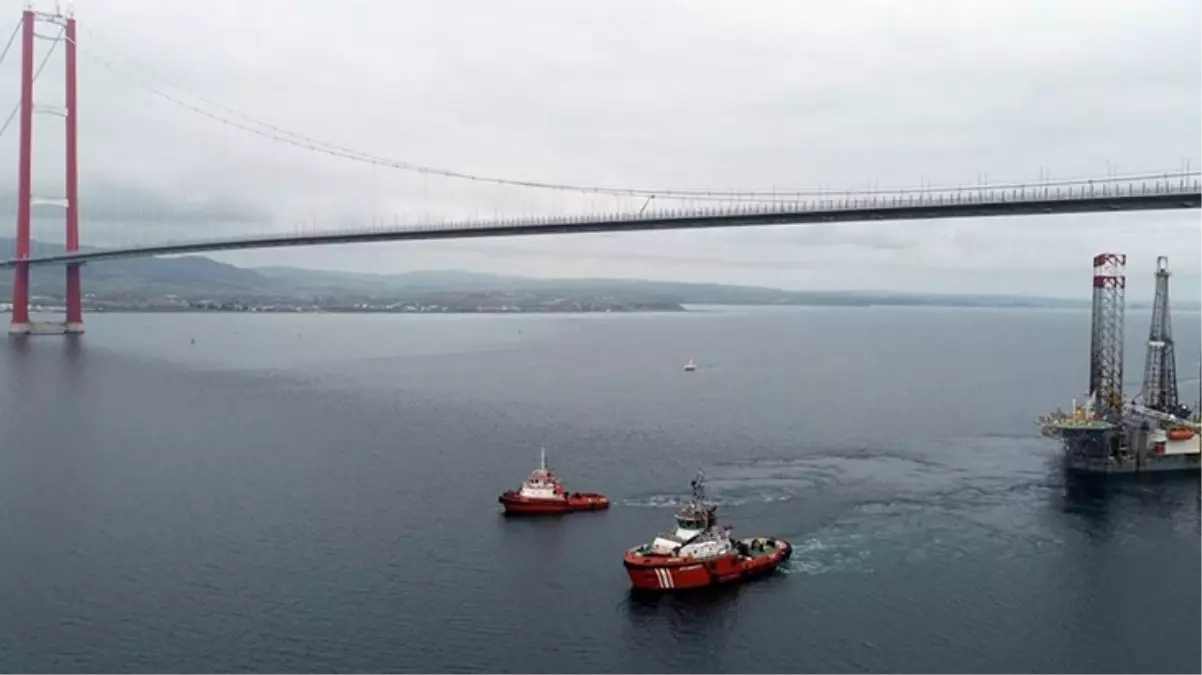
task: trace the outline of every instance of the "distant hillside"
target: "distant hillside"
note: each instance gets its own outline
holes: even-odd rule
[[[246,269],[201,256],[106,261],[86,267],[85,292],[91,296],[110,300],[155,299],[170,295],[185,299],[310,301],[335,299],[350,302],[420,302],[428,299],[500,296],[551,298],[603,297],[631,303],[667,303],[703,305],[779,305],[1025,307],[1088,307],[1088,300],[999,295],[966,295],[864,291],[791,291],[764,287],[701,283],[611,279],[542,279],[447,270],[429,270],[386,275],[273,266]],[[54,299],[61,298],[64,286],[59,268],[34,268],[31,281],[34,295]],[[45,253],[62,252],[62,245],[35,242],[35,251]],[[0,297],[11,294],[11,275],[0,275]],[[11,251],[15,245],[11,238],[0,238],[0,252]],[[1147,304],[1131,302],[1132,308]]]
[[[586,279],[545,279],[445,270],[429,270],[387,275],[311,270],[289,267],[260,267],[253,270],[266,277],[303,287],[317,285],[352,287],[365,291],[386,292],[439,291],[464,293],[485,291],[561,293],[565,295],[587,294],[611,296],[631,300],[661,301],[701,305],[907,305],[1080,307],[1088,305],[1086,301],[1010,296],[932,294],[879,291],[790,291],[765,287],[718,284],[596,278]]]
[[[110,297],[134,297],[174,295],[187,296],[211,294],[263,294],[270,295],[287,291],[286,285],[261,275],[253,270],[241,268],[216,261],[203,256],[184,256],[175,258],[145,258],[108,261],[86,266],[85,293]],[[31,292],[35,295],[58,297],[64,292],[61,268],[36,267],[31,272]],[[64,248],[60,245],[36,242],[35,252],[50,254],[62,252]],[[11,293],[11,275],[0,275],[0,290],[6,295]],[[0,238],[0,251],[8,252],[16,247],[12,238]]]

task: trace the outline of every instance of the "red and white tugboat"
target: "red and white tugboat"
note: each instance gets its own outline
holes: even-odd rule
[[[576,511],[602,510],[609,508],[609,501],[604,495],[592,493],[567,492],[556,476],[547,466],[545,448],[541,450],[539,468],[535,469],[519,490],[507,490],[497,500],[504,506],[506,514],[552,514]]]
[[[706,504],[704,490],[704,475],[700,473],[692,483],[693,499],[680,509],[675,516],[677,527],[673,533],[657,535],[653,542],[630,549],[624,556],[624,565],[634,588],[642,590],[670,590],[695,588],[742,580],[756,575],[770,573],[791,556],[792,549],[789,543],[778,538],[756,537],[736,540],[731,537],[729,526],[718,526],[715,505]]]

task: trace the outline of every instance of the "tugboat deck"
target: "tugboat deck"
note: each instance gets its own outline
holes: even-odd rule
[[[765,537],[740,538],[739,543],[742,545],[739,552],[741,556],[751,559],[767,557],[771,556],[785,549],[783,543],[773,538]],[[746,550],[742,549],[746,546]]]

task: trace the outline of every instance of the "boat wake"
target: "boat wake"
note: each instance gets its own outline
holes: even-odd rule
[[[745,496],[724,496],[712,497],[707,501],[718,506],[736,506],[752,503],[761,503],[782,502],[800,498],[801,494],[784,491],[767,491]],[[624,506],[640,508],[678,508],[690,501],[685,497],[673,494],[655,494],[652,495],[628,498],[622,501]]]
[[[822,539],[810,538],[794,545],[791,559],[779,568],[780,573],[787,575],[819,575],[834,572],[872,572],[868,566],[869,548],[859,535],[852,534],[839,537]]]
[[[794,545],[792,559],[780,568],[784,574],[818,575],[834,572],[857,574],[895,565],[906,565],[934,559],[954,560],[988,551],[990,556],[1005,557],[1027,547],[1055,547],[1063,544],[1055,538],[1031,534],[1057,484],[1042,464],[1030,461],[1041,450],[1028,440],[973,438],[932,439],[917,449],[844,448],[822,449],[803,457],[758,457],[716,463],[710,475],[714,503],[727,507],[784,502],[803,503],[803,508],[793,513],[794,506],[766,511],[787,526],[781,534]],[[686,501],[678,492],[634,495],[624,500],[626,507],[677,509]]]
[[[719,506],[738,506],[746,504],[784,502],[813,496],[814,490],[839,484],[843,476],[838,467],[827,466],[810,458],[805,459],[773,460],[754,459],[735,463],[719,463],[709,475],[708,484],[712,490],[710,501]],[[630,497],[623,502],[625,506],[654,508],[677,508],[687,502],[687,497],[678,493],[659,493]]]

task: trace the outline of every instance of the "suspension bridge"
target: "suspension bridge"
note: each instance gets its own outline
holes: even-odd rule
[[[0,57],[1,63],[20,35],[21,98],[0,133],[18,116],[19,140],[16,247],[10,258],[0,260],[0,267],[14,270],[11,334],[29,334],[29,271],[34,266],[63,265],[66,272],[66,332],[83,332],[81,265],[124,258],[249,249],[363,243],[568,234],[772,226],[794,224],[1007,216],[1200,208],[1202,204],[1202,173],[1185,167],[1172,171],[1053,180],[1045,178],[1031,183],[855,190],[743,190],[627,188],[507,179],[419,165],[339,146],[263,122],[201,97],[198,104],[170,92],[164,84],[139,80],[109,58],[87,52],[97,64],[131,81],[154,96],[233,129],[295,147],[362,164],[469,183],[562,195],[613,198],[616,209],[589,208],[550,215],[502,214],[495,210],[493,217],[423,216],[375,220],[368,226],[319,228],[311,222],[269,232],[212,234],[81,250],[78,166],[77,61],[80,50],[76,22],[72,13],[47,13],[27,9]],[[35,199],[32,190],[33,113],[46,112],[64,117],[66,130],[65,199]],[[63,208],[67,217],[63,251],[35,255],[31,238],[32,207],[39,204]],[[65,104],[60,110],[34,104],[34,83],[59,43],[65,48]],[[35,68],[35,38],[49,39],[53,45]],[[36,33],[37,23],[60,28],[55,37]]]

